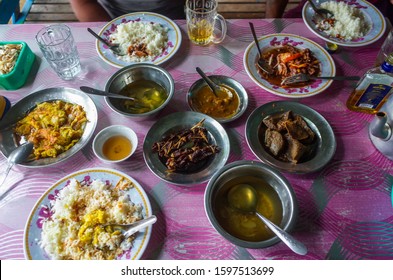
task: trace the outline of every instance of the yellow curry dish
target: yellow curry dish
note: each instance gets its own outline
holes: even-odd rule
[[[87,121],[86,113],[82,106],[59,100],[40,103],[22,119],[17,122],[14,132],[17,136],[33,143],[34,145],[34,155],[36,159],[45,158],[54,158],[73,147],[82,137],[85,125]]]

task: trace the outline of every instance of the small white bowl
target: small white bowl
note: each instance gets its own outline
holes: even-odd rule
[[[120,125],[113,125],[105,128],[100,131],[95,137],[93,141],[92,147],[95,154],[98,158],[104,162],[109,163],[116,163],[124,161],[130,157],[135,151],[137,147],[138,143],[138,139],[136,133],[130,128],[126,126]],[[131,143],[131,149],[130,153],[126,156],[122,158],[117,160],[113,160],[109,159],[104,155],[103,150],[104,143],[109,139],[115,136],[123,136],[127,138]]]

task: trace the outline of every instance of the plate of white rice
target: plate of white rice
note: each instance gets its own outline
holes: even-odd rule
[[[150,202],[145,192],[139,183],[131,177],[124,173],[113,169],[103,168],[91,168],[78,171],[68,175],[59,180],[44,193],[33,208],[26,224],[24,238],[24,250],[26,259],[40,260],[51,259],[97,260],[106,259],[140,259],[150,239],[152,226],[146,228],[127,238],[111,227],[105,225],[112,223],[131,223],[153,215]]]
[[[304,22],[311,31],[324,40],[341,46],[356,47],[368,45],[378,40],[384,34],[386,27],[386,22],[384,17],[381,13],[375,6],[368,2],[363,0],[340,1],[330,0],[318,0],[317,6],[331,11],[335,16],[330,19],[326,20],[316,14],[308,2],[303,6],[302,15]]]
[[[180,46],[182,38],[180,30],[176,23],[164,16],[159,14],[146,12],[137,12],[121,16],[109,22],[100,30],[98,34],[107,41],[114,44],[118,44],[120,48],[125,55],[119,56],[115,54],[104,44],[98,40],[96,42],[96,49],[99,55],[103,60],[111,65],[119,68],[138,63],[152,63],[158,65],[170,59],[176,53]]]

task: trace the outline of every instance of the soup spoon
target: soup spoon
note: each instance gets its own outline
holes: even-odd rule
[[[222,86],[218,85],[211,80],[199,67],[196,67],[196,70],[198,73],[208,85],[211,89],[216,97],[228,97],[230,100],[233,96],[232,92],[228,89]]]
[[[6,170],[3,175],[2,179],[0,179],[0,186],[2,186],[4,182],[10,171],[15,164],[17,164],[21,163],[27,159],[31,153],[34,147],[33,143],[32,142],[28,142],[26,143],[21,145],[12,151],[9,156],[7,161],[8,163]]]
[[[230,206],[242,212],[255,213],[260,220],[262,220],[269,229],[275,233],[277,237],[281,239],[292,251],[300,255],[304,255],[307,253],[307,249],[305,245],[297,240],[289,234],[277,226],[263,215],[257,211],[258,197],[256,190],[250,185],[246,184],[238,184],[231,188],[228,193],[228,201]]]
[[[93,31],[92,29],[88,28],[87,29],[89,32],[90,33],[100,41],[106,45],[107,46],[108,46],[111,51],[117,55],[122,56],[126,55],[123,53],[122,52],[119,46],[119,44],[112,44],[108,43],[108,42]]]
[[[308,0],[308,1],[310,4],[312,8],[317,14],[326,19],[330,17],[330,18],[334,17],[334,14],[330,11],[326,9],[321,8],[317,8],[315,4],[314,4],[312,0]]]
[[[263,59],[262,54],[256,34],[253,23],[251,22],[249,22],[249,23],[253,36],[255,42],[259,55],[257,62],[258,67],[263,71],[266,73],[270,75],[273,74],[273,70],[271,66]]]
[[[80,90],[88,94],[90,94],[102,96],[112,98],[124,99],[136,101],[136,99],[132,97],[127,96],[113,93],[85,86],[82,86],[81,85]]]

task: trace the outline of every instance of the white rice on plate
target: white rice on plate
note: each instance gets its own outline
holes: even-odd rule
[[[114,230],[111,226],[102,226],[108,223],[118,223],[122,224],[131,223],[136,221],[142,219],[142,206],[134,204],[130,199],[124,190],[133,187],[132,183],[123,178],[115,187],[100,180],[95,180],[88,184],[82,184],[75,179],[71,179],[69,184],[61,190],[51,202],[51,210],[53,213],[43,224],[40,244],[51,259],[114,259],[132,247],[134,236],[126,238],[118,231]]]
[[[137,21],[130,21],[130,22],[119,24],[114,33],[111,34],[109,38],[112,43],[119,45],[123,53],[127,53],[129,55],[122,56],[118,56],[118,59],[129,62],[136,62],[151,61],[158,56],[162,54],[167,47],[168,43],[168,28],[162,26],[158,23]]]
[[[370,26],[361,10],[361,9],[351,6],[344,2],[327,1],[321,4],[320,7],[331,11],[334,15],[333,21],[329,20],[322,20],[317,23],[317,28],[326,33],[327,35],[347,41],[355,40],[359,38],[364,37],[370,29]]]

